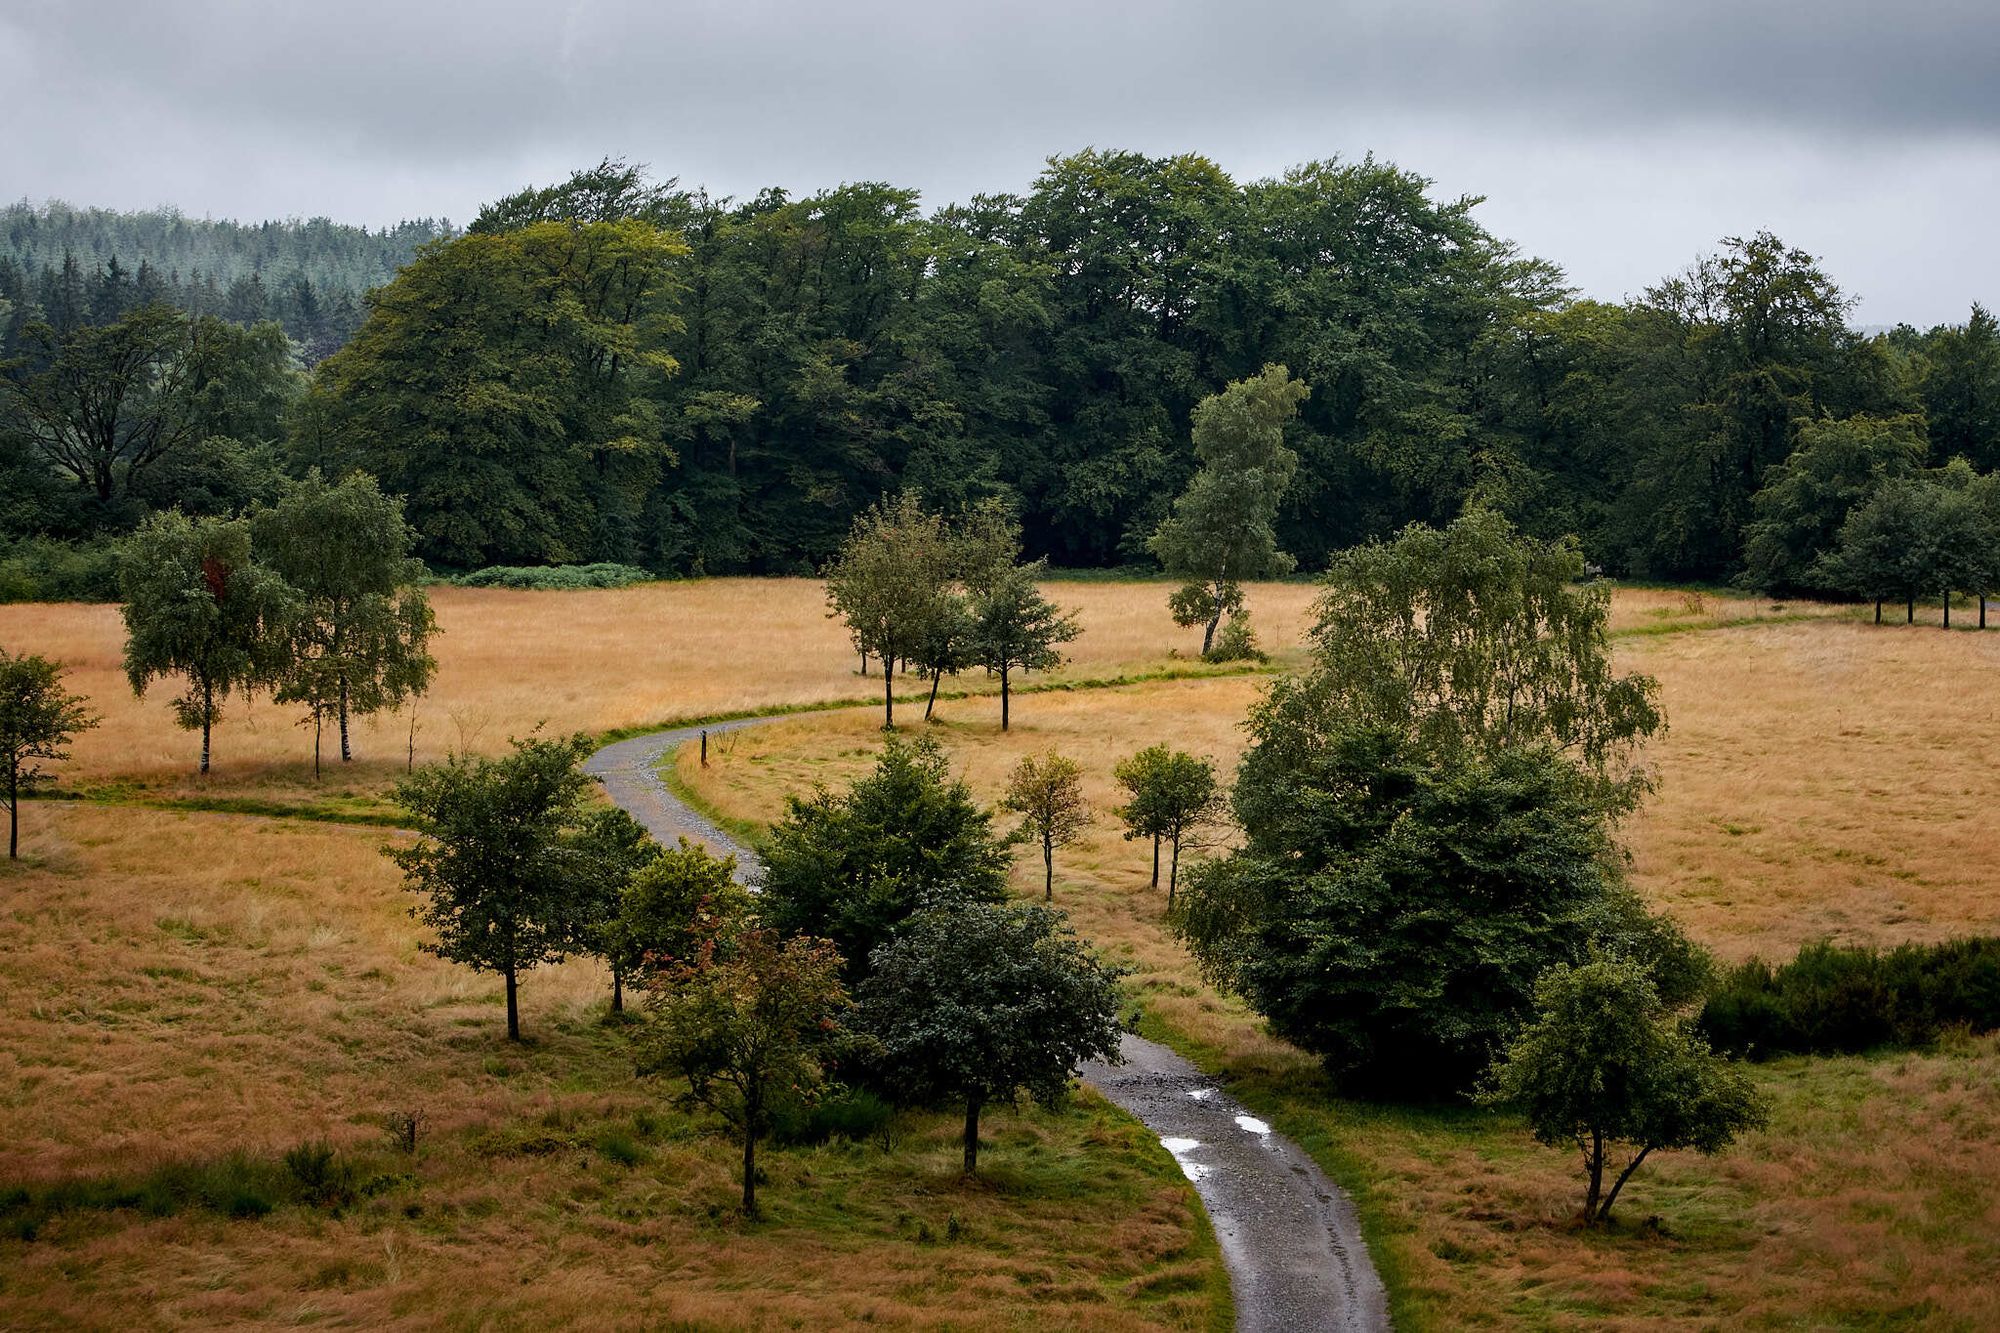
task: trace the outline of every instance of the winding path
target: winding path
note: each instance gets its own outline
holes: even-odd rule
[[[1299,1147],[1250,1114],[1196,1067],[1166,1047],[1128,1033],[1122,1040],[1120,1064],[1092,1062],[1080,1071],[1085,1082],[1154,1131],[1195,1185],[1215,1229],[1230,1278],[1238,1329],[1248,1333],[1307,1330],[1371,1333],[1389,1328],[1385,1291],[1364,1247],[1352,1203]],[[655,732],[605,746],[585,764],[611,798],[664,843],[684,835],[718,855],[735,854],[740,878],[753,884],[762,872],[756,856],[665,788],[656,771],[668,751],[684,742],[781,719],[768,716]]]

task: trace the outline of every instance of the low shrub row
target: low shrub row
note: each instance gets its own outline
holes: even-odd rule
[[[72,544],[47,539],[33,538],[0,544],[0,602],[51,602],[72,601],[105,602],[118,600],[116,547],[110,542]]]
[[[470,572],[451,580],[456,586],[551,591],[624,587],[655,580],[657,576],[647,570],[635,566],[612,563],[535,567],[494,566]]]
[[[2000,1029],[2000,937],[1975,937],[1931,945],[1908,944],[1886,951],[1821,942],[1805,945],[1793,960],[1774,967],[1755,959],[1728,973],[1701,1013],[1700,1028],[1717,1049],[1760,1059],[1791,1053],[1857,1053],[1888,1046],[1922,1046],[1950,1027],[1964,1027],[1976,1032]]]

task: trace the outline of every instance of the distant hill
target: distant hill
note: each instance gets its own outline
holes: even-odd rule
[[[97,323],[145,300],[163,300],[192,311],[217,314],[239,322],[278,320],[312,362],[340,347],[360,324],[363,294],[387,282],[423,243],[457,234],[447,219],[414,219],[375,231],[321,218],[255,222],[190,218],[172,208],[130,212],[73,206],[56,200],[37,205],[25,200],[0,208],[0,300]]]

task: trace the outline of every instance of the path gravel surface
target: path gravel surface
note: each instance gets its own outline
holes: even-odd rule
[[[1153,1130],[1191,1179],[1214,1226],[1231,1282],[1238,1329],[1248,1333],[1333,1330],[1342,1333],[1372,1333],[1389,1328],[1385,1291],[1364,1246],[1351,1202],[1299,1147],[1250,1114],[1198,1068],[1166,1047],[1128,1033],[1122,1040],[1120,1063],[1091,1062],[1079,1072],[1086,1083]],[[739,879],[754,885],[763,870],[754,853],[671,793],[657,775],[666,754],[682,743],[779,719],[751,718],[651,733],[605,746],[585,766],[602,781],[610,798],[667,845],[684,835],[718,855],[736,855]]]

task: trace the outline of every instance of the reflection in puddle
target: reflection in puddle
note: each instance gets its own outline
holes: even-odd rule
[[[1268,1136],[1271,1132],[1271,1128],[1266,1122],[1246,1114],[1240,1114],[1235,1117],[1236,1124],[1245,1131],[1262,1136]]]
[[[1197,1088],[1187,1090],[1187,1095],[1192,1099],[1199,1101],[1206,1100],[1214,1095],[1216,1089],[1210,1088]]]
[[[1199,1182],[1211,1173],[1212,1167],[1192,1161],[1187,1156],[1200,1146],[1200,1141],[1192,1138],[1170,1136],[1161,1138],[1160,1142],[1172,1155],[1191,1181]]]

